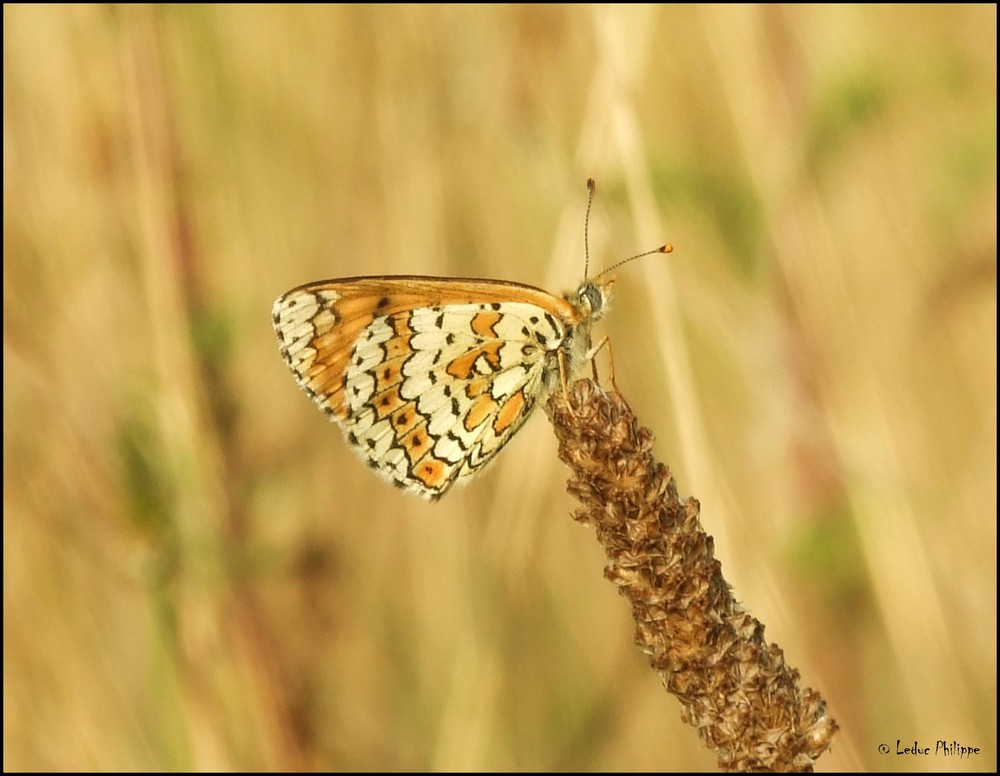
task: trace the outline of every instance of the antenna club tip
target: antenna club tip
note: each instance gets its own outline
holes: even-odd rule
[[[596,181],[592,178],[588,177],[586,183],[588,190],[592,193],[596,191]]]
[[[669,244],[665,244],[658,249],[659,252],[664,253],[672,253],[674,249],[672,244],[667,243]]]

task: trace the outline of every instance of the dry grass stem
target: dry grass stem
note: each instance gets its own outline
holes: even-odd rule
[[[698,500],[680,501],[670,469],[653,459],[651,431],[642,427],[621,395],[604,393],[592,380],[579,380],[565,397],[558,391],[546,406],[560,443],[559,456],[574,471],[567,490],[582,503],[573,518],[594,527],[610,561],[604,573],[630,602],[636,625],[635,642],[649,655],[667,690],[681,699],[683,720],[697,727],[701,738],[716,752],[720,769],[732,771],[812,771],[815,760],[829,747],[839,727],[826,713],[824,700],[812,688],[801,689],[798,672],[785,663],[781,648],[764,640],[764,626],[738,605],[714,555],[714,541],[700,526]]]

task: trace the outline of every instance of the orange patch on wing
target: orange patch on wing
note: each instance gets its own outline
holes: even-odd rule
[[[397,337],[390,339],[384,343],[383,347],[386,355],[386,360],[391,360],[404,358],[413,353],[410,343],[410,335],[401,337]]]
[[[461,380],[468,380],[474,375],[477,361],[482,357],[492,372],[497,371],[500,367],[500,351],[504,343],[499,340],[494,340],[470,351],[452,360],[449,364],[446,371],[451,376]]]
[[[312,395],[322,399],[338,417],[343,418],[348,414],[343,395],[343,376],[332,367],[324,364],[316,363],[306,371],[303,377],[302,382]]]
[[[446,371],[450,375],[458,379],[465,380],[470,379],[474,373],[475,360],[479,357],[479,349],[468,352],[454,359],[449,363]]]
[[[471,328],[475,334],[485,339],[493,339],[497,338],[497,334],[492,328],[503,318],[499,312],[492,311],[490,312],[480,312],[471,320]]]
[[[350,415],[349,406],[345,399],[345,394],[342,386],[338,386],[326,396],[326,401],[335,416],[341,419],[345,419]]]
[[[344,344],[341,336],[335,329],[324,333],[316,334],[309,345],[317,351],[317,359],[324,359],[335,354],[336,349]]]
[[[397,436],[401,436],[411,431],[423,422],[423,418],[416,410],[412,402],[410,402],[395,412],[391,418],[391,423]]]
[[[432,442],[425,429],[422,425],[415,428],[407,434],[399,439],[398,443],[403,449],[410,461],[412,465],[418,461],[426,455],[432,446]]]
[[[376,367],[375,371],[376,385],[376,392],[381,392],[392,386],[402,382],[401,365],[399,361],[393,362],[384,362]]]
[[[411,473],[413,477],[421,482],[430,489],[439,489],[445,484],[447,473],[447,468],[444,461],[431,457],[427,457],[416,466]]]
[[[325,394],[332,392],[339,384],[337,378],[340,376],[329,366],[322,363],[315,363],[305,372],[304,377],[309,388],[316,393]]]
[[[488,390],[489,386],[489,381],[482,377],[468,381],[466,385],[465,391],[467,398],[474,399]]]
[[[467,431],[471,432],[485,421],[496,409],[496,402],[488,395],[481,395],[474,403],[466,415],[464,422],[464,426]]]
[[[507,400],[500,409],[493,424],[493,429],[496,434],[500,435],[513,425],[522,414],[526,404],[525,397],[523,391],[518,391]]]
[[[371,403],[380,419],[390,415],[403,406],[405,402],[400,398],[398,386],[394,386],[376,395]]]
[[[410,342],[413,333],[410,324],[410,316],[406,314],[392,315],[388,320],[394,336],[385,342],[383,346],[386,354],[386,360],[392,360],[398,358],[404,358],[412,353]]]

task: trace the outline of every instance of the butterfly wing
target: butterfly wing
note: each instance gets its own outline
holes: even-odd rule
[[[567,302],[530,286],[496,281],[407,277],[357,278],[312,284],[292,290],[275,303],[273,317],[283,356],[302,387],[326,413],[342,427],[350,443],[379,471],[398,485],[437,499],[455,482],[483,467],[504,445],[527,418],[544,388],[546,372],[578,318],[577,310]]]

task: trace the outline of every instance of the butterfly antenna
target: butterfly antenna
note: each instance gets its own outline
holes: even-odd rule
[[[584,278],[589,278],[589,219],[592,203],[596,189],[596,183],[593,178],[587,178],[588,198],[585,219],[585,269]]]
[[[627,258],[620,261],[610,267],[603,270],[595,276],[595,279],[607,274],[627,263],[640,258],[657,253],[671,253],[674,247],[670,244],[664,244],[657,248],[640,253]]]
[[[596,190],[596,181],[592,178],[587,178],[587,186],[589,194],[585,218],[585,269],[584,278],[589,279],[589,219],[592,203]],[[657,253],[670,253],[674,250],[672,244],[665,244],[654,249],[628,257],[605,269],[595,275],[594,279],[598,278],[633,260]]]

